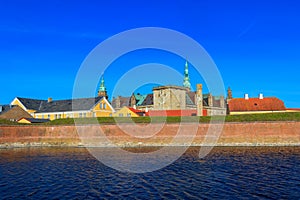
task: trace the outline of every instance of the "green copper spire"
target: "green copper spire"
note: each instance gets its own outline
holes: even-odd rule
[[[106,89],[104,82],[104,79],[102,75],[101,81],[98,92],[98,96],[102,96],[106,97],[107,100],[108,98],[108,97]]]
[[[189,89],[189,91],[191,87],[190,80],[188,70],[188,64],[187,60],[185,64],[184,77],[183,86]]]
[[[100,88],[99,86],[99,91],[103,92],[106,91],[105,84],[104,83],[104,79],[102,75],[101,81]]]

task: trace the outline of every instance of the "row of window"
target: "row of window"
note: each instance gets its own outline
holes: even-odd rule
[[[87,117],[87,113],[80,113],[78,114],[79,118],[83,118]],[[63,115],[61,114],[55,114],[54,117],[54,119],[58,119],[63,118]],[[43,119],[47,118],[45,119],[50,119],[51,117],[51,115],[49,114],[47,115],[41,115],[41,118]],[[71,114],[66,114],[66,118],[74,118],[74,113],[69,113]],[[96,117],[96,113],[93,113],[93,117]]]
[[[119,113],[119,117],[123,117],[124,116],[123,113]],[[127,113],[127,117],[131,117],[131,113]]]
[[[105,109],[107,108],[107,104],[105,103],[100,103],[100,109]],[[87,113],[79,113],[79,118],[83,118],[87,117]],[[54,119],[58,119],[62,118],[62,114],[55,114],[54,117]],[[50,119],[50,114],[46,115],[41,115],[41,118],[43,119],[47,118],[45,119]],[[74,114],[72,113],[68,114],[66,114],[66,118],[74,118]],[[96,113],[93,113],[93,117],[96,117]]]
[[[100,103],[100,109],[106,109],[106,103]]]

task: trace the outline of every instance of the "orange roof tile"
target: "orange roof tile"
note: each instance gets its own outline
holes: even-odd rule
[[[257,98],[250,98],[247,100],[243,98],[237,98],[231,99],[228,103],[228,107],[230,112],[237,111],[271,111],[286,110],[285,106],[283,101],[275,97],[268,97],[266,98],[261,99]]]
[[[148,116],[146,112],[142,110],[131,108],[133,107],[127,107],[129,110],[135,113],[140,116]]]
[[[132,108],[133,107],[128,107],[129,110],[135,113],[140,112],[145,112],[145,111]]]

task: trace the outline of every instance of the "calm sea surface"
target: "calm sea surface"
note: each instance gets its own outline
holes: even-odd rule
[[[0,149],[0,199],[112,199],[122,199],[126,198],[137,199],[231,199],[300,199],[300,147],[220,147],[215,149],[203,160],[198,159],[199,148],[191,148],[178,160],[169,166],[158,171],[143,174],[123,173],[110,168],[100,163],[83,148],[34,148]]]

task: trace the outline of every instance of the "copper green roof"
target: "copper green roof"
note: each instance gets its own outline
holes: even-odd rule
[[[184,73],[184,77],[183,86],[189,89],[191,89],[191,85],[189,76],[188,67],[188,62],[186,61]]]
[[[102,75],[101,82],[99,87],[99,91],[104,91],[105,93],[106,89],[104,79],[104,78]]]
[[[148,95],[142,95],[138,93],[139,94],[134,94],[134,96],[136,100],[137,103],[135,104],[138,106],[142,105],[144,101],[147,96]]]

